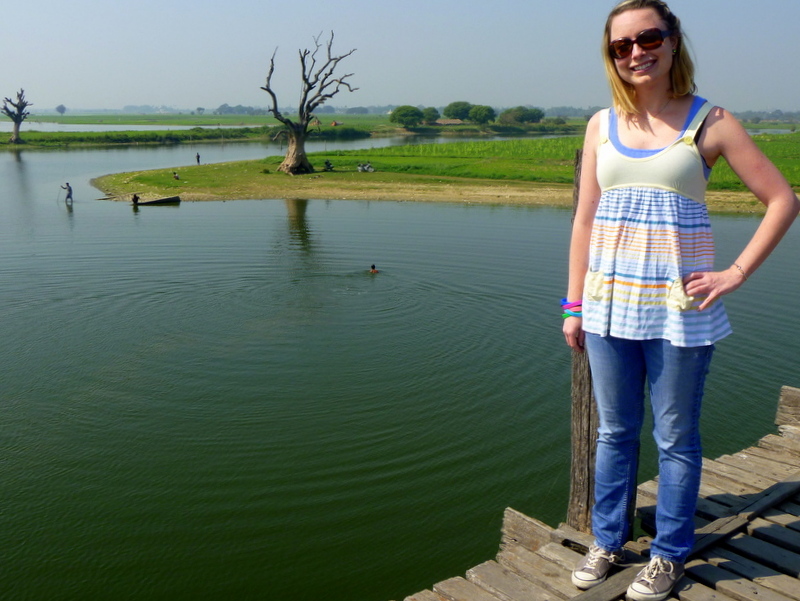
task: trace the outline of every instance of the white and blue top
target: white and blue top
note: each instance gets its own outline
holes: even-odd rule
[[[637,340],[666,339],[676,346],[688,347],[710,345],[732,332],[722,301],[717,301],[702,311],[696,310],[702,299],[687,296],[681,278],[693,271],[711,271],[714,266],[714,245],[705,199],[709,170],[695,143],[698,131],[712,107],[705,99],[696,96],[681,134],[667,147],[655,150],[634,149],[623,146],[618,137],[617,117],[612,108],[601,112],[600,140],[597,152],[597,174],[601,195],[591,235],[589,265],[583,295],[583,330],[595,334]]]

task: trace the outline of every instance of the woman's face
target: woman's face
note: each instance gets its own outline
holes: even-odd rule
[[[673,51],[676,47],[674,37],[667,37],[659,48],[651,50],[643,50],[638,44],[634,44],[630,56],[622,59],[613,59],[619,76],[626,82],[635,86],[649,84],[665,78],[669,81],[669,75],[673,60]],[[610,41],[622,38],[635,39],[638,34],[644,30],[652,28],[666,29],[666,25],[656,11],[650,8],[630,10],[622,13],[612,19],[610,29]]]

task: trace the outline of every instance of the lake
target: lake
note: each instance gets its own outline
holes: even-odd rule
[[[0,199],[5,211],[0,224],[0,312],[3,316],[0,438],[3,442],[0,591],[9,599],[310,599],[384,601],[399,599],[493,557],[498,548],[503,509],[508,505],[553,525],[564,519],[569,485],[569,352],[562,339],[559,305],[565,286],[569,211],[545,208],[306,199],[184,203],[177,207],[139,207],[100,200],[88,180],[110,172],[189,165],[198,151],[206,162],[259,158],[268,152],[258,144],[0,154]],[[726,302],[736,334],[719,344],[708,382],[703,424],[706,457],[735,452],[771,431],[780,385],[800,385],[798,326],[780,315],[779,299],[800,293],[796,263],[800,242],[796,227],[766,265]],[[756,217],[715,216],[719,265],[729,265],[758,224]],[[656,473],[651,444],[643,450],[642,480]],[[72,207],[63,204],[63,181],[76,189]]]

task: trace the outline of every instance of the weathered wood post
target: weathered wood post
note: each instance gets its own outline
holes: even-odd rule
[[[783,386],[781,390],[776,414],[775,423],[782,432],[787,427],[800,427],[800,389],[788,386]]]
[[[588,359],[586,353],[572,352],[572,376],[571,395],[572,399],[571,418],[571,444],[572,450],[570,495],[566,523],[578,531],[591,533],[591,509],[593,504],[594,474],[598,420]],[[573,222],[578,202],[582,157],[582,150],[576,150],[573,198]]]

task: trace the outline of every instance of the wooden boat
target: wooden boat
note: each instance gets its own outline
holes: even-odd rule
[[[179,204],[181,201],[180,196],[173,196],[169,197],[147,200],[140,200],[137,198],[134,199],[133,204],[137,206],[148,205],[170,205]]]

